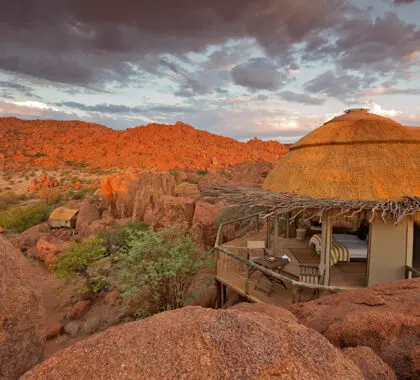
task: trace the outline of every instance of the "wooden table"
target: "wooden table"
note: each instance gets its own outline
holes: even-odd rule
[[[275,257],[273,256],[266,256],[262,257],[253,260],[253,262],[265,268],[278,272],[282,271],[286,265],[290,262],[288,259],[283,259],[276,256],[276,260],[271,261],[266,259],[269,257]],[[267,291],[267,295],[269,295],[272,289],[274,282],[281,284],[286,290],[287,288],[283,280],[271,278],[267,275],[265,273],[261,273],[261,275],[255,287],[256,290],[259,286],[260,282],[262,278],[267,278],[270,283],[270,287]],[[249,269],[249,276],[250,276],[259,269],[254,268]]]

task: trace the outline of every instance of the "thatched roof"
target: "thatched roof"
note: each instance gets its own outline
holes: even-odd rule
[[[283,193],[267,191],[257,188],[245,186],[221,185],[214,185],[200,189],[207,199],[222,200],[231,205],[230,207],[239,207],[248,211],[249,214],[258,213],[265,216],[275,213],[282,213],[292,211],[296,211],[298,216],[299,212],[310,211],[312,215],[316,215],[321,218],[324,213],[331,210],[335,210],[335,216],[353,216],[360,213],[367,213],[371,220],[378,216],[385,222],[390,219],[397,223],[409,215],[419,220],[420,212],[420,197],[404,197],[398,201],[344,200],[325,198],[313,198],[306,196],[302,196],[290,193]]]
[[[56,208],[50,215],[48,220],[52,220],[69,221],[73,218],[74,215],[78,213],[78,210],[69,209],[64,207],[58,207],[60,208]]]
[[[420,197],[420,134],[413,130],[390,119],[369,113],[363,109],[346,113],[331,120],[304,137],[291,147],[290,152],[283,156],[278,165],[268,176],[263,185],[264,190],[308,196],[312,198],[329,198],[343,200],[400,200],[405,196]]]

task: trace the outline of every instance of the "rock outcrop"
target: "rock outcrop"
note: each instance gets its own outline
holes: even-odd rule
[[[252,305],[241,308],[222,310],[204,309],[200,307],[190,307],[162,313],[140,321],[125,324],[108,329],[57,353],[24,375],[22,379],[93,378],[162,378],[171,379],[186,378],[225,379],[236,378],[251,379],[261,376],[267,378],[274,377],[293,380],[340,379],[363,379],[363,375],[355,364],[327,341],[322,335],[295,322],[293,316],[281,309],[270,307],[265,310],[258,306],[254,309]]]
[[[189,227],[193,218],[195,201],[189,198],[169,196],[165,195],[156,201],[153,210],[153,226],[158,228],[165,227],[171,227],[176,224]]]
[[[25,258],[11,244],[0,237],[0,379],[16,379],[26,371],[38,363],[42,359],[45,340],[45,318],[43,306],[34,284],[25,275]]]
[[[368,346],[389,365],[393,368],[398,378],[403,379],[420,378],[420,370],[418,364],[418,347],[420,347],[420,279],[411,279],[381,284],[370,288],[350,291],[327,297],[311,302],[298,304],[290,307],[290,311],[297,316],[298,320],[306,326],[316,330],[328,338],[335,345],[342,348],[360,346]]]
[[[396,380],[397,378],[392,368],[387,364],[378,356],[374,352],[370,347],[362,346],[356,347],[349,347],[342,350],[344,354],[354,362],[358,366],[366,380],[377,380],[381,379],[386,380]]]

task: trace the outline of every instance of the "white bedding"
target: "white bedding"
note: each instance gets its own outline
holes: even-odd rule
[[[333,239],[342,244],[346,246],[349,250],[350,255],[350,259],[354,259],[367,258],[368,244],[368,240],[362,241],[357,236],[349,234],[333,234]]]

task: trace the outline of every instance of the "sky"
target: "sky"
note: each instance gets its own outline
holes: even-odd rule
[[[154,122],[173,124],[180,120],[197,128],[245,141],[250,138],[275,139],[287,143],[292,142],[348,108],[369,108],[372,112],[393,118],[407,125],[420,126],[420,0],[155,0],[151,1],[125,0],[34,0],[18,1],[0,0],[0,116],[68,120],[78,119],[101,124],[118,130]]]

